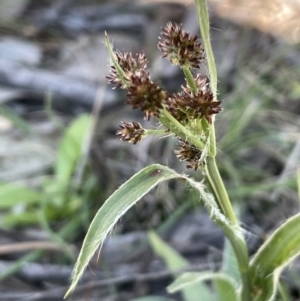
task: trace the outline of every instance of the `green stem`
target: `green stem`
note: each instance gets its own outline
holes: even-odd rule
[[[206,168],[207,172],[207,178],[212,189],[216,197],[216,200],[220,208],[226,217],[228,218],[232,225],[239,227],[238,222],[235,215],[225,187],[218,170],[216,163],[215,158],[211,156],[207,156],[207,164]],[[225,234],[231,243],[237,259],[238,263],[243,285],[241,295],[242,301],[251,301],[250,294],[250,282],[248,272],[249,274],[249,256],[247,246],[243,237],[242,236],[238,237],[231,232],[225,231],[224,227],[223,229]]]
[[[167,134],[166,130],[152,129],[146,129],[146,135],[151,135],[153,134],[156,135],[154,134],[159,135],[165,135]]]
[[[216,197],[218,205],[225,215],[233,225],[239,226],[230,201],[225,187],[218,170],[215,159],[217,151],[216,146],[214,119],[210,130],[209,143],[210,141],[209,150],[209,154],[207,157],[207,164],[206,168],[208,181]],[[198,20],[203,43],[205,49],[210,79],[210,85],[215,101],[217,96],[217,72],[214,57],[210,40],[210,28],[208,12],[206,2],[206,0],[195,0]],[[223,229],[225,234],[231,243],[237,259],[242,280],[242,284],[241,301],[251,301],[249,273],[249,256],[247,246],[245,240],[241,234],[238,238],[233,232]]]
[[[247,246],[243,237],[236,237],[236,235],[231,235],[227,234],[226,236],[229,240],[231,244],[238,262],[239,270],[241,276],[243,287],[242,285],[241,297],[241,301],[251,301],[249,271],[249,258]]]
[[[162,114],[159,119],[161,123],[171,130],[175,134],[191,144],[195,145],[199,150],[204,150],[205,146],[204,142],[199,139],[199,138],[195,136],[177,120],[165,109],[162,109]]]
[[[217,73],[213,52],[212,47],[210,41],[210,26],[208,13],[206,4],[206,0],[195,0],[198,21],[200,28],[201,35],[203,43],[205,50],[208,67],[209,74],[210,78],[210,87],[214,96],[214,98],[216,98],[217,92]]]
[[[214,159],[216,156],[217,152],[216,145],[216,141],[215,130],[214,123],[213,123],[210,128],[210,134],[209,139],[210,143],[209,147],[209,151],[210,157],[211,155]]]
[[[210,156],[207,156],[207,177],[210,184],[218,198],[218,202],[220,207],[221,207],[222,211],[229,220],[233,225],[238,225],[238,223],[233,209],[226,190],[218,170],[215,160],[215,158]]]
[[[183,67],[182,69],[184,73],[186,79],[189,86],[193,91],[195,93],[197,93],[198,89],[196,83],[192,74],[189,68],[187,67]]]

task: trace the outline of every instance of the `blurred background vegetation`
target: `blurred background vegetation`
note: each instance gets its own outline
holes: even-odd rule
[[[105,30],[120,51],[145,52],[149,60],[152,77],[162,82],[167,91],[177,91],[184,80],[180,71],[161,58],[156,46],[160,29],[169,21],[183,23],[183,28],[194,34],[199,34],[192,1],[72,0],[0,0],[0,300],[61,300],[67,288],[74,262],[91,219],[104,201],[116,188],[137,171],[151,163],[161,163],[202,180],[201,172],[191,172],[175,158],[173,151],[176,146],[172,138],[150,137],[138,145],[133,146],[117,140],[115,134],[121,121],[139,121],[147,127],[153,127],[142,120],[142,114],[124,105],[125,95],[107,86],[105,77],[109,69],[108,55],[103,43]],[[231,198],[238,209],[247,235],[250,249],[253,253],[270,232],[285,219],[299,211],[300,111],[300,2],[295,0],[275,1],[256,1],[210,0],[212,42],[219,74],[219,97],[225,110],[216,121],[219,165]],[[222,257],[223,238],[221,233],[210,221],[196,195],[185,187],[171,182],[163,185],[148,195],[125,215],[99,255],[99,259],[95,258],[71,300],[132,300],[139,297],[154,295],[162,299],[143,299],[161,301],[166,295],[165,286],[172,280],[172,269],[186,266],[189,262],[199,269],[217,269]],[[296,260],[282,279],[282,293],[277,300],[299,300],[300,266]],[[146,232],[153,229],[172,246],[171,252],[157,237],[148,247]],[[196,292],[173,296],[174,300],[200,300]],[[168,263],[169,255],[174,260]]]

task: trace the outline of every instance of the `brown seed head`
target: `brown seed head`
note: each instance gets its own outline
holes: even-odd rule
[[[178,65],[182,67],[184,66],[194,68],[200,68],[200,63],[204,61],[204,49],[201,43],[196,36],[190,37],[188,32],[182,30],[182,25],[174,24],[170,22],[162,30],[161,35],[159,38],[158,48],[164,53],[163,58],[167,57],[173,65]]]
[[[203,163],[202,152],[193,145],[181,139],[179,139],[179,143],[180,149],[175,151],[176,156],[178,157],[180,161],[186,161],[190,163],[186,167],[192,169],[197,170]]]
[[[124,71],[126,78],[124,79],[120,78],[120,77],[115,67],[116,66],[111,66],[111,70],[110,74],[105,78],[107,78],[109,83],[117,85],[116,86],[116,87],[125,89],[126,88],[132,84],[130,80],[132,74],[140,72],[141,70],[145,70],[147,66],[148,62],[148,61],[144,53],[138,54],[137,53],[135,58],[134,58],[131,53],[125,53],[123,54],[117,51],[116,54],[115,52],[117,62],[122,70]]]
[[[210,124],[212,121],[212,115],[219,113],[222,110],[220,106],[221,101],[215,101],[206,78],[202,76],[197,76],[195,79],[198,89],[197,93],[194,93],[191,88],[187,85],[183,87],[181,92],[172,95],[172,96],[168,101],[168,105],[170,113],[180,122],[184,123],[191,119],[199,119],[205,117]]]
[[[178,97],[178,94],[172,94],[168,99],[166,103],[168,110],[174,118],[184,125],[185,124],[189,121],[186,110],[186,106],[184,102],[185,100],[182,98]]]
[[[132,85],[128,89],[127,99],[127,103],[132,105],[133,109],[140,108],[144,113],[145,118],[149,121],[151,116],[159,117],[161,109],[163,108],[163,104],[167,98],[167,94],[158,84],[151,81],[149,73],[143,70],[142,72],[132,74],[130,78]]]
[[[142,139],[146,131],[142,127],[140,123],[134,122],[130,123],[122,122],[122,125],[120,125],[121,130],[117,131],[117,136],[118,136],[120,140],[131,142],[134,144],[135,144],[139,143]]]

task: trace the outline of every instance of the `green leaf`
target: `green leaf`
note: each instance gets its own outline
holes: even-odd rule
[[[73,173],[78,161],[81,156],[84,143],[91,125],[92,120],[90,116],[86,115],[82,115],[72,122],[70,126],[68,127],[59,147],[55,169],[56,176],[58,181],[63,185],[68,184]]]
[[[138,201],[149,191],[159,183],[166,180],[177,178],[185,181],[198,191],[212,219],[217,225],[221,227],[225,234],[239,239],[242,234],[238,226],[232,226],[224,215],[220,211],[212,195],[205,191],[205,186],[201,183],[196,182],[184,175],[180,175],[167,167],[157,164],[155,164],[145,168],[135,175],[110,196],[94,217],[84,241],[73,272],[73,277],[71,285],[65,296],[66,297],[73,291],[76,285],[93,255],[99,247],[101,247],[105,239],[119,219]]]
[[[39,220],[37,212],[31,212],[25,211],[21,213],[6,213],[3,217],[1,221],[1,225],[5,226],[3,227],[8,227],[21,226],[36,225],[39,221]]]
[[[277,289],[279,276],[285,266],[291,262],[294,258],[300,254],[300,233],[299,229],[300,223],[300,214],[299,214],[289,219],[274,232],[269,238],[260,248],[250,263],[250,275],[253,299],[255,301],[270,301],[274,299]]]
[[[168,268],[172,271],[187,267],[189,266],[189,262],[163,241],[162,241],[158,235],[151,231],[148,235],[150,243],[156,254],[162,257]],[[197,284],[183,290],[182,292],[184,297],[184,300],[189,301],[199,301],[199,295],[203,300],[207,301],[211,300],[215,300],[215,299],[211,291],[207,288],[205,284]]]
[[[74,269],[72,283],[66,294],[67,297],[75,287],[91,258],[100,245],[101,247],[105,239],[109,234],[119,219],[138,201],[148,192],[159,183],[166,180],[174,178],[179,176],[176,172],[168,168],[158,164],[154,164],[142,170],[126,182],[110,196],[99,210],[93,220],[89,228]]]
[[[195,2],[198,22],[203,43],[205,51],[209,74],[210,82],[210,87],[213,93],[214,97],[215,98],[217,94],[217,85],[218,81],[217,76],[217,71],[215,63],[215,61],[211,44],[210,39],[210,25],[207,5],[206,4],[206,0],[196,0]]]
[[[34,190],[21,186],[11,183],[0,183],[0,209],[5,209],[13,207],[16,205],[21,204],[27,204],[25,205],[37,203],[41,200],[42,195]]]
[[[229,276],[237,282],[235,283],[240,283],[241,281],[238,264],[234,251],[228,239],[225,239],[225,242],[223,254],[223,259],[222,272],[227,275]]]
[[[241,284],[241,279],[239,269],[238,262],[232,246],[230,242],[227,238],[225,238],[223,254],[222,265],[222,272],[227,275],[231,277],[237,284]],[[240,208],[236,205],[235,207],[234,205],[234,210],[237,217],[238,219],[240,216]]]
[[[176,300],[168,298],[156,296],[145,296],[147,297],[143,297],[132,300],[130,301],[174,301]]]
[[[179,291],[189,286],[194,285],[200,282],[213,280],[214,281],[218,281],[219,285],[222,286],[222,290],[223,294],[219,300],[225,301],[238,301],[237,289],[234,281],[228,276],[224,274],[220,273],[215,273],[208,271],[206,272],[191,272],[185,273],[173,282],[167,289],[170,293],[174,293]],[[198,300],[200,301],[203,300],[199,298]],[[203,301],[207,301],[204,298]]]
[[[241,284],[241,280],[238,263],[237,259],[232,246],[230,242],[227,238],[225,238],[224,245],[222,265],[222,273],[228,276],[236,283],[235,286],[239,286]],[[228,286],[227,282],[216,280],[215,279],[214,284],[215,288],[219,297],[219,301],[229,301],[232,299],[230,298],[235,298],[236,291],[234,294],[228,287]],[[239,208],[236,206],[234,207],[237,218],[240,216]]]
[[[228,281],[227,281],[223,279],[218,279],[218,276],[215,280],[214,278],[214,285],[216,288],[217,293],[218,297],[218,301],[239,301],[239,292],[238,285],[234,282],[235,281],[226,275],[226,277],[228,277]]]

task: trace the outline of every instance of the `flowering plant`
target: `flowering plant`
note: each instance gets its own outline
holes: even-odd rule
[[[205,272],[199,273],[185,273],[167,288],[171,293],[198,282],[210,280],[216,283],[217,300],[240,301],[265,301],[274,300],[277,289],[279,276],[284,267],[300,253],[300,233],[298,229],[300,222],[300,215],[296,215],[285,222],[260,248],[251,260],[250,259],[243,231],[235,214],[219,172],[216,161],[215,115],[221,112],[221,101],[217,100],[217,74],[210,42],[208,13],[205,0],[195,0],[202,41],[193,36],[183,30],[181,25],[168,23],[159,37],[158,48],[162,51],[163,56],[182,69],[187,82],[180,92],[171,94],[166,91],[157,83],[153,82],[147,68],[147,57],[142,53],[135,56],[129,53],[114,52],[107,36],[106,43],[112,63],[110,75],[106,78],[118,88],[127,90],[127,104],[142,111],[146,120],[156,118],[166,131],[177,138],[179,147],[175,152],[180,161],[187,161],[187,168],[203,171],[205,182],[200,183],[183,174],[179,174],[165,166],[155,164],[145,168],[131,178],[113,193],[99,210],[91,224],[85,239],[74,270],[73,280],[67,295],[74,289],[90,259],[108,235],[120,217],[150,190],[161,182],[171,179],[180,179],[184,181],[199,193],[211,218],[223,231],[234,252],[240,277],[236,280],[224,270],[218,273]],[[117,134],[120,139],[136,144],[149,135],[153,134],[153,130],[145,129],[137,122],[123,122]],[[198,72],[204,60],[208,64],[209,78]]]

